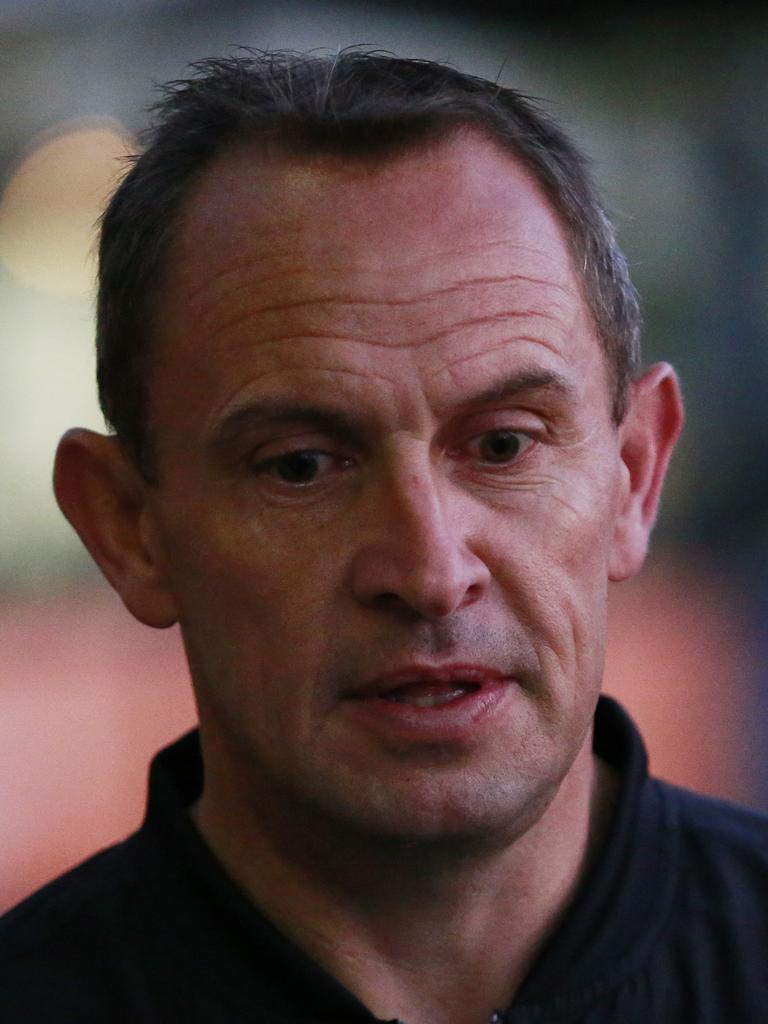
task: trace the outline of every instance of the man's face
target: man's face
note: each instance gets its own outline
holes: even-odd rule
[[[161,484],[149,496],[148,517],[163,553],[165,579],[183,632],[199,703],[210,778],[234,779],[256,806],[302,806],[375,833],[423,837],[506,827],[540,812],[585,745],[602,675],[608,566],[616,517],[625,484],[603,358],[560,227],[531,178],[511,158],[478,135],[466,134],[375,168],[342,161],[261,163],[248,148],[223,157],[208,171],[189,203],[170,255],[171,270],[156,312],[150,410]]]

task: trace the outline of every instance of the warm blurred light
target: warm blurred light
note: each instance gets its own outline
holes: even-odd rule
[[[90,291],[93,285],[95,225],[107,198],[126,168],[123,159],[130,150],[129,140],[120,125],[113,120],[73,121],[59,128],[53,137],[48,134],[21,163],[6,186],[0,202],[0,259],[17,280],[41,290],[58,294],[76,294]]]

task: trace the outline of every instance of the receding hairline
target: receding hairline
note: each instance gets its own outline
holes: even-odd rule
[[[97,375],[104,416],[141,466],[146,423],[147,317],[167,267],[177,222],[195,185],[222,152],[251,143],[319,161],[336,158],[346,166],[384,166],[403,152],[420,150],[466,126],[491,139],[532,174],[565,236],[598,338],[607,356],[614,418],[618,424],[626,411],[627,386],[639,364],[640,311],[625,261],[584,155],[534,98],[443,64],[353,48],[331,58],[287,51],[242,51],[247,55],[206,60],[191,65],[191,77],[164,85],[162,99],[151,109],[156,117],[144,136],[147,146],[116,192],[102,220],[97,328]]]
[[[473,166],[472,154],[462,144],[474,141],[485,146],[509,166],[510,173],[522,176],[555,226],[566,253],[573,283],[577,289],[599,340],[599,326],[589,303],[584,278],[576,262],[567,222],[538,179],[523,159],[502,144],[482,125],[470,124],[450,125],[446,131],[427,138],[419,136],[385,154],[308,152],[302,148],[287,147],[274,140],[267,151],[258,139],[238,139],[223,147],[195,174],[175,212],[172,230],[166,239],[162,255],[160,281],[166,283],[170,272],[181,263],[179,244],[199,212],[200,201],[220,195],[227,201],[227,179],[230,174],[241,183],[244,169],[251,166],[254,173],[254,193],[263,184],[269,190],[263,204],[279,196],[284,184],[290,185],[290,171],[307,169],[310,173],[328,171],[331,178],[337,174],[351,184],[385,178],[387,174],[412,161],[418,163],[456,147],[456,165]],[[252,223],[256,229],[262,224],[272,232],[282,229],[281,214],[265,211],[265,221]],[[156,294],[146,296],[150,333],[159,298]],[[155,347],[150,341],[149,351]]]
[[[599,336],[599,328],[587,297],[585,283],[574,258],[567,225],[539,181],[522,160],[499,143],[492,134],[475,125],[461,125],[442,135],[429,139],[419,138],[384,157],[371,158],[369,154],[347,156],[343,154],[308,153],[273,145],[267,154],[257,140],[238,140],[217,152],[205,167],[200,168],[195,182],[190,184],[175,214],[173,232],[166,242],[161,263],[161,281],[168,286],[185,262],[185,253],[178,250],[183,241],[188,250],[198,245],[206,214],[202,224],[198,218],[202,202],[221,195],[225,203],[229,200],[228,179],[242,181],[244,171],[252,165],[257,208],[262,204],[258,196],[259,185],[266,182],[269,193],[264,199],[264,204],[277,197],[292,169],[337,173],[348,182],[358,169],[362,180],[385,179],[389,169],[395,170],[406,162],[420,163],[424,158],[456,147],[456,162],[471,167],[472,154],[465,144],[477,140],[509,167],[510,173],[522,177],[554,226],[566,258],[569,271],[568,290],[575,289],[595,334],[595,341],[602,353],[610,381],[610,369],[607,354]],[[151,391],[152,365],[160,350],[158,313],[170,311],[164,304],[162,293],[147,297],[148,383]],[[257,232],[262,225],[268,230],[267,240],[282,229],[281,214],[267,213],[262,222],[250,207],[248,224]],[[197,284],[195,297],[205,291],[205,285]],[[477,249],[483,253],[489,251],[489,244],[483,243]],[[265,171],[268,177],[259,179],[260,171]],[[265,245],[265,256],[274,252]],[[148,392],[148,414],[152,403]],[[556,281],[551,281],[551,287],[560,287]],[[507,245],[503,239],[496,244]]]

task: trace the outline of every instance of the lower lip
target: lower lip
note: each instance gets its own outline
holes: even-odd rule
[[[503,679],[482,686],[445,703],[429,707],[421,707],[403,702],[386,700],[379,697],[348,699],[345,709],[359,722],[393,740],[420,743],[449,743],[467,740],[488,723],[501,708],[514,685],[513,680]]]

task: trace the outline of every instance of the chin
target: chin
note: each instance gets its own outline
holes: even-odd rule
[[[525,832],[543,815],[554,794],[556,787],[530,781],[487,779],[462,775],[449,779],[437,773],[426,779],[399,780],[396,785],[370,780],[365,787],[346,788],[343,795],[326,793],[315,804],[315,809],[328,821],[334,820],[339,826],[356,834],[358,838],[406,846],[445,845],[455,846],[502,845],[509,843]]]

